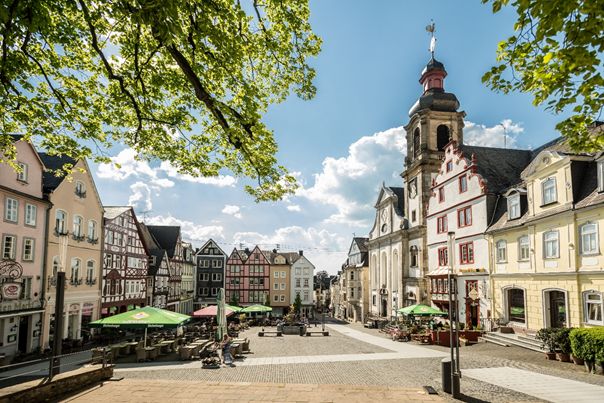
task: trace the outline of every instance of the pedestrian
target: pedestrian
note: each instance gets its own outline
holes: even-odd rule
[[[222,363],[226,365],[233,366],[233,358],[230,351],[231,345],[231,340],[228,334],[224,334],[221,342],[222,356]]]

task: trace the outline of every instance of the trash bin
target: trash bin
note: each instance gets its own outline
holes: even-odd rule
[[[441,360],[442,387],[443,391],[447,393],[451,394],[451,377],[452,365],[451,358],[445,358]]]
[[[299,327],[300,336],[304,336],[305,334],[305,326],[303,325]]]

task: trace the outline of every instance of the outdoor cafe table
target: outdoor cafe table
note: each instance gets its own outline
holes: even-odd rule
[[[146,359],[150,360],[154,360],[157,356],[157,351],[156,347],[147,347],[145,348],[146,354]]]
[[[168,340],[170,341],[163,341],[152,346],[157,348],[160,349],[160,354],[168,354],[170,351],[170,346],[173,344],[173,340]]]
[[[128,342],[120,344],[120,348],[119,351],[120,355],[129,355],[132,351],[133,348],[139,344],[136,342]]]
[[[113,344],[115,345],[110,345],[109,347],[111,350],[112,356],[114,360],[118,358],[120,355],[120,351],[123,346],[120,344]]]

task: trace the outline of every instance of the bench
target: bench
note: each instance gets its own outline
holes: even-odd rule
[[[306,336],[310,336],[314,334],[325,336],[329,336],[329,331],[307,331],[306,334]]]
[[[282,332],[280,331],[260,331],[259,333],[258,331],[258,336],[261,337],[265,336],[266,335],[274,335],[278,337],[282,336]]]

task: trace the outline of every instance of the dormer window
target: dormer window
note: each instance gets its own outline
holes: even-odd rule
[[[542,182],[542,199],[543,201],[542,205],[547,205],[553,203],[557,201],[556,186],[556,182],[555,178],[549,178]]]
[[[75,186],[75,194],[80,198],[85,198],[86,196],[86,189],[84,183],[80,181],[76,181]]]
[[[517,193],[510,195],[507,200],[508,204],[508,219],[516,219],[520,217],[520,195]]]
[[[598,191],[600,192],[604,192],[604,160],[598,162],[597,167],[598,187]]]

